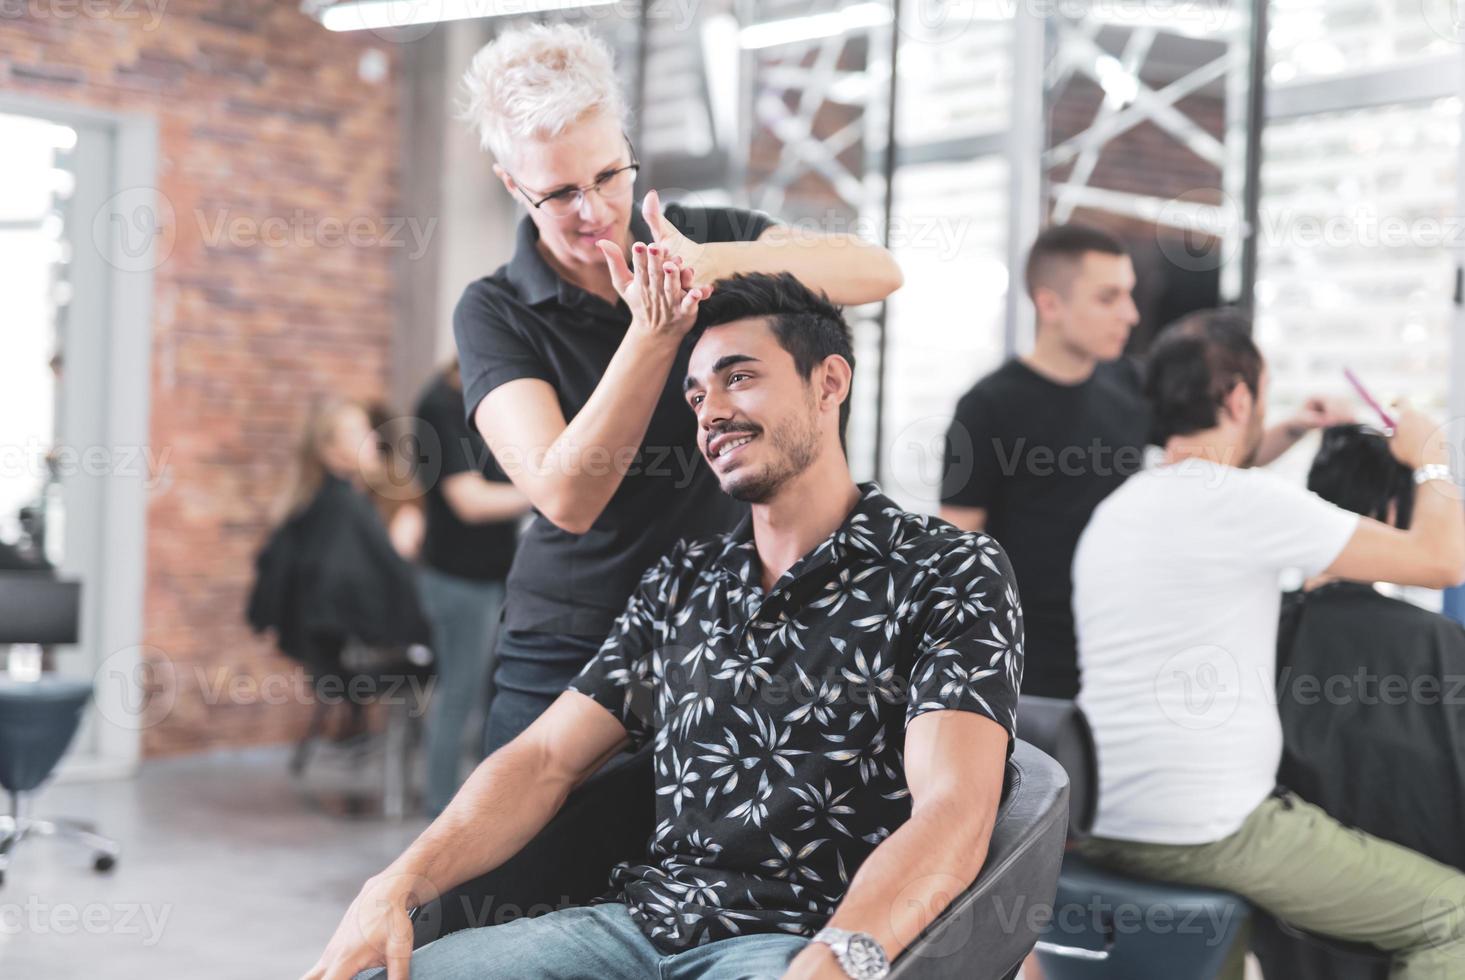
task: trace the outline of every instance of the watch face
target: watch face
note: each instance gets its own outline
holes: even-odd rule
[[[850,937],[847,949],[847,954],[857,977],[883,978],[887,965],[883,950],[879,944],[871,937],[858,934]]]

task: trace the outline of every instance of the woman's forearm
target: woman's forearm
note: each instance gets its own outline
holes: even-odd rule
[[[536,417],[520,433],[529,436],[516,445],[490,436],[490,447],[505,472],[545,518],[571,533],[585,533],[596,521],[633,464],[676,357],[679,340],[650,334],[633,323],[584,407],[567,424],[559,421],[530,435],[535,426],[546,426],[544,416],[554,405],[523,399],[507,385],[482,400],[476,412],[480,432],[491,433],[496,416]]]
[[[825,292],[833,302],[842,305],[858,305],[883,300],[903,284],[903,276],[897,263],[886,249],[850,234],[812,234],[776,225],[756,241],[711,243],[702,246],[698,282],[709,282],[738,273],[765,273],[790,272],[807,286]]]

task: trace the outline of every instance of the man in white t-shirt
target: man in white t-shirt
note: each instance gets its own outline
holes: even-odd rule
[[[1100,792],[1094,836],[1080,851],[1095,862],[1142,877],[1230,890],[1295,926],[1343,939],[1366,942],[1395,953],[1395,977],[1417,980],[1465,976],[1465,875],[1411,851],[1350,829],[1274,784],[1283,742],[1275,695],[1275,662],[1281,574],[1286,570],[1441,588],[1465,580],[1465,509],[1448,467],[1448,448],[1434,422],[1406,408],[1400,411],[1390,449],[1421,483],[1414,520],[1407,531],[1351,513],[1252,465],[1264,427],[1266,369],[1243,316],[1226,310],[1192,315],[1165,332],[1150,354],[1145,383],[1155,436],[1165,455],[1101,503],[1079,541],[1073,569],[1081,690],[1078,700],[1092,725],[1098,749]]]

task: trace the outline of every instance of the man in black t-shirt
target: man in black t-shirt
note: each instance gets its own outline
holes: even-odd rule
[[[979,382],[959,400],[947,440],[940,516],[965,530],[985,530],[1002,543],[1012,562],[1027,619],[1027,662],[1023,693],[1072,699],[1080,689],[1071,603],[1071,567],[1076,544],[1094,509],[1129,476],[1142,468],[1150,433],[1149,410],[1141,391],[1139,369],[1122,354],[1139,315],[1132,297],[1136,276],[1130,259],[1116,239],[1096,229],[1070,223],[1048,228],[1037,237],[1025,263],[1025,286],[1035,308],[1036,327],[1033,351],[1007,362]],[[1314,428],[1351,421],[1351,411],[1331,400],[1312,396],[1297,414],[1265,432],[1255,464],[1271,462]]]
[[[434,816],[445,807],[460,784],[463,729],[475,706],[487,706],[485,681],[490,675],[494,639],[505,592],[505,581],[516,550],[517,519],[530,510],[528,500],[505,478],[481,437],[467,426],[456,360],[430,382],[417,405],[415,431],[423,463],[432,470],[423,474],[426,527],[421,549],[420,590],[431,625],[438,672],[428,733],[427,811]]]
[[[960,401],[948,436],[941,516],[964,530],[985,530],[1003,544],[1010,557],[1022,597],[1027,633],[1027,660],[1023,693],[1071,699],[1079,691],[1069,572],[1077,540],[1097,504],[1142,465],[1150,421],[1135,366],[1119,358],[1139,315],[1131,295],[1136,280],[1131,261],[1118,243],[1104,232],[1074,224],[1044,230],[1030,251],[1024,280],[1036,311],[1036,340],[1032,354],[1009,361],[979,382]]]

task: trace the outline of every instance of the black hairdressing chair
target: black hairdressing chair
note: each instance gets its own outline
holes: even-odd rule
[[[1064,860],[1051,921],[1036,947],[1046,980],[1210,980],[1223,975],[1245,951],[1245,938],[1251,907],[1237,896],[1222,891],[1146,881],[1114,873],[1069,852]],[[1097,758],[1091,730],[1081,711],[1070,701],[1024,695],[1019,706],[1018,734],[1057,758],[1068,772],[1072,786],[1069,837],[1075,841],[1088,835],[1096,814],[1098,782]],[[1166,921],[1150,929],[1155,915],[1163,912]]]
[[[1036,946],[1046,980],[1208,980],[1223,975],[1245,954],[1252,911],[1247,901],[1228,892],[1142,880],[1120,875],[1071,854],[1064,859],[1051,925]],[[1098,776],[1093,735],[1082,713],[1073,702],[1024,695],[1018,713],[1018,735],[1059,760],[1069,774],[1071,784],[1069,834],[1071,841],[1087,836],[1096,813]],[[1319,946],[1386,962],[1387,956],[1373,948],[1306,933],[1278,920],[1277,926],[1287,934]],[[1120,910],[1140,914],[1126,927]]]
[[[1036,748],[1019,741],[1009,762],[1003,795],[985,864],[977,879],[894,961],[891,980],[1001,980],[1012,977],[1039,937],[1029,909],[1046,907],[1054,895],[1068,816],[1068,780],[1061,766]],[[462,928],[493,924],[582,903],[607,891],[610,868],[620,860],[642,860],[654,825],[655,798],[650,745],[636,755],[619,755],[569,797],[564,807],[540,834],[504,865],[418,910],[414,917],[417,947]]]
[[[52,836],[78,842],[92,850],[95,870],[106,871],[114,866],[119,850],[115,841],[97,834],[90,824],[67,819],[41,820],[28,816],[29,796],[46,780],[71,743],[92,692],[91,682],[47,675],[32,681],[9,679],[0,674],[0,784],[9,793],[12,813],[0,817],[0,883],[17,846],[29,836]],[[0,572],[0,649],[11,643],[59,644],[77,641],[80,593],[80,583],[57,581],[45,572]]]

